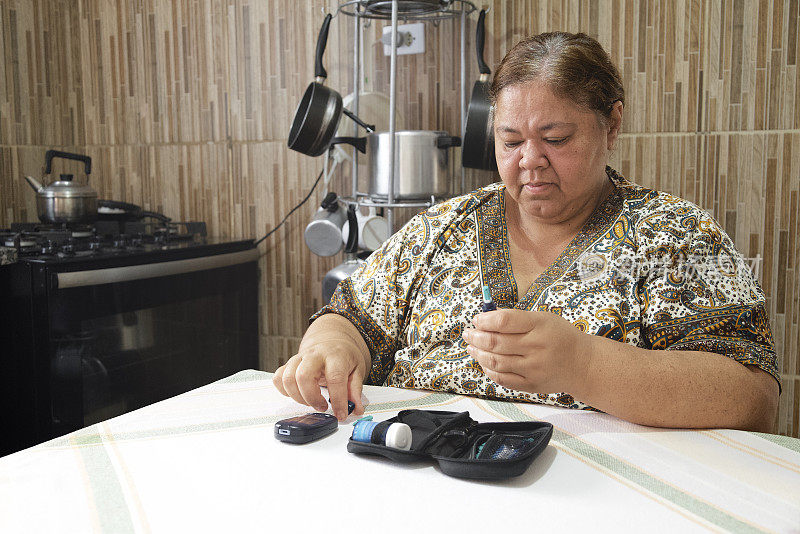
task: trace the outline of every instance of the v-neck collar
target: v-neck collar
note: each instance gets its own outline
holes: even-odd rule
[[[505,186],[499,187],[492,198],[478,206],[477,211],[481,231],[478,233],[484,282],[490,287],[493,300],[499,307],[527,309],[532,309],[544,290],[560,279],[573,263],[588,247],[609,230],[621,212],[623,203],[623,194],[620,185],[624,180],[608,166],[605,172],[615,188],[603,202],[598,205],[576,235],[553,263],[539,275],[521,299],[517,292],[517,288],[510,261],[510,242],[506,220],[504,197]]]

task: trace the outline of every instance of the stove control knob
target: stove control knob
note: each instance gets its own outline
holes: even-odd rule
[[[128,236],[124,234],[120,234],[114,238],[113,246],[116,248],[123,248],[127,245],[128,241]]]

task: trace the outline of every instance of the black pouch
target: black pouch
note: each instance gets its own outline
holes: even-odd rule
[[[397,449],[380,444],[355,441],[351,436],[346,449],[352,453],[380,455],[400,463],[434,459],[444,473],[453,477],[476,479],[500,479],[521,475],[548,444],[554,427],[548,422],[514,422],[478,423],[469,417],[469,412],[432,411],[411,409],[400,411],[398,415],[379,424],[404,423],[411,427],[412,441],[410,450]]]

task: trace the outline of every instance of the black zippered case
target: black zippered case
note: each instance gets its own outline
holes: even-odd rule
[[[551,423],[536,421],[478,423],[469,416],[469,412],[454,412],[410,409],[401,411],[394,417],[378,424],[372,436],[383,434],[380,430],[395,422],[405,423],[411,428],[412,441],[410,450],[403,450],[376,443],[366,443],[350,439],[347,445],[348,452],[383,456],[395,462],[406,463],[417,461],[432,460],[437,462],[443,473],[454,477],[476,479],[500,479],[518,476],[525,472],[538,455],[545,449],[552,435],[553,427]]]

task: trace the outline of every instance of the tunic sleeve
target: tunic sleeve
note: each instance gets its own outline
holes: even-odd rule
[[[401,336],[408,317],[411,296],[424,277],[430,245],[430,226],[423,215],[417,215],[368,258],[364,266],[339,284],[330,302],[311,317],[310,322],[327,313],[336,313],[348,319],[358,330],[366,342],[372,356],[372,366],[367,381],[370,385],[383,383],[394,365],[394,354],[402,345]]]
[[[645,342],[651,349],[706,351],[725,355],[743,364],[754,365],[769,373],[780,383],[775,349],[763,293],[753,275],[753,266],[746,262],[729,237],[707,213],[688,202],[670,196],[661,209],[640,220],[637,233],[641,241],[639,267],[646,269],[639,279],[638,296],[642,309],[642,330]]]

